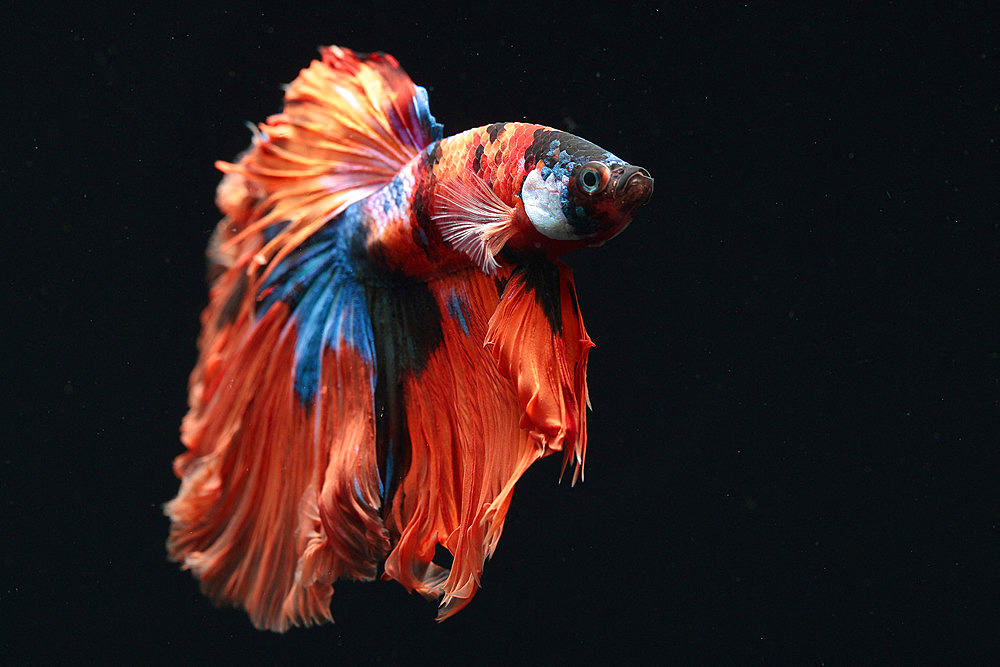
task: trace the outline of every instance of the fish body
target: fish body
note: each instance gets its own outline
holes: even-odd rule
[[[441,602],[440,619],[464,607],[477,591],[483,563],[496,547],[515,483],[531,463],[558,450],[580,476],[586,449],[586,363],[590,342],[579,313],[571,272],[557,257],[582,246],[599,245],[622,231],[653,190],[648,173],[571,134],[527,123],[496,123],[445,138],[430,112],[424,90],[414,85],[390,56],[330,47],[287,88],[284,110],[256,128],[253,145],[236,163],[218,163],[225,175],[216,196],[223,214],[209,247],[210,304],[203,313],[199,360],[190,380],[190,409],[181,428],[186,451],[174,461],[181,491],[165,508],[171,522],[168,553],[199,578],[204,591],[216,601],[244,607],[257,627],[277,630],[331,620],[329,605],[335,580],[384,577]],[[440,547],[451,553],[451,567],[434,560]]]

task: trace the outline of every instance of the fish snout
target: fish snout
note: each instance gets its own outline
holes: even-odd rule
[[[615,175],[614,198],[621,210],[629,212],[646,203],[652,194],[654,180],[644,168],[629,165]]]

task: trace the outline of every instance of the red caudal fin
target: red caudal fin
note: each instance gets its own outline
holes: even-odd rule
[[[218,163],[225,176],[216,194],[223,218],[209,246],[210,304],[203,313],[199,360],[190,380],[189,412],[181,430],[187,451],[175,460],[175,471],[182,481],[179,495],[165,507],[172,523],[168,546],[170,555],[196,574],[205,592],[217,601],[245,608],[256,626],[276,630],[328,620],[331,583],[338,578],[371,579],[390,545],[380,515],[382,500],[375,442],[373,337],[364,291],[341,260],[346,253],[331,219],[390,181],[404,164],[440,135],[440,127],[430,114],[425,90],[413,84],[390,55],[363,55],[331,46],[287,88],[284,110],[257,128],[252,146],[235,164]]]
[[[189,450],[175,460],[175,471],[182,481],[179,495],[165,507],[172,522],[168,552],[201,580],[202,589],[216,601],[245,608],[256,626],[282,632],[291,625],[308,625],[330,619],[329,603],[333,581],[339,578],[372,579],[390,544],[380,516],[380,483],[376,459],[373,404],[374,368],[371,325],[362,288],[343,267],[334,248],[335,233],[316,233],[272,271],[256,295],[234,287],[226,298],[240,300],[238,306],[207,309],[201,361],[192,378],[191,408],[182,426],[182,439]],[[228,287],[228,272],[214,289]]]

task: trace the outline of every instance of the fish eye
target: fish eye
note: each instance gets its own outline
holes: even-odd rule
[[[594,194],[603,189],[607,184],[610,177],[610,173],[606,165],[600,162],[589,162],[583,166],[577,178],[577,182],[581,190],[587,194]]]

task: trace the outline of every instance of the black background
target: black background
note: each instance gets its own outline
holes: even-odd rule
[[[4,290],[3,549],[3,654],[13,660],[362,663],[724,660],[813,663],[994,654],[1000,622],[998,463],[1000,190],[1000,37],[987,11],[956,2],[936,12],[891,2],[818,10],[787,2],[779,11],[748,3],[692,4],[547,3],[386,8],[330,3],[251,10],[177,6],[109,14],[26,6],[11,11],[4,25]],[[503,538],[473,604],[443,625],[433,622],[434,606],[393,583],[340,584],[332,602],[337,624],[279,635],[254,631],[242,612],[214,608],[164,554],[167,523],[159,508],[177,491],[171,469],[205,290],[202,252],[216,220],[213,159],[234,157],[250,140],[243,123],[280,110],[281,91],[326,43],[391,52],[430,96],[432,110],[448,134],[498,120],[531,121],[568,129],[651,171],[657,182],[653,198],[627,232],[605,247],[571,256],[583,313],[592,337],[590,446],[586,483],[557,485],[558,461],[538,463],[518,486]]]

